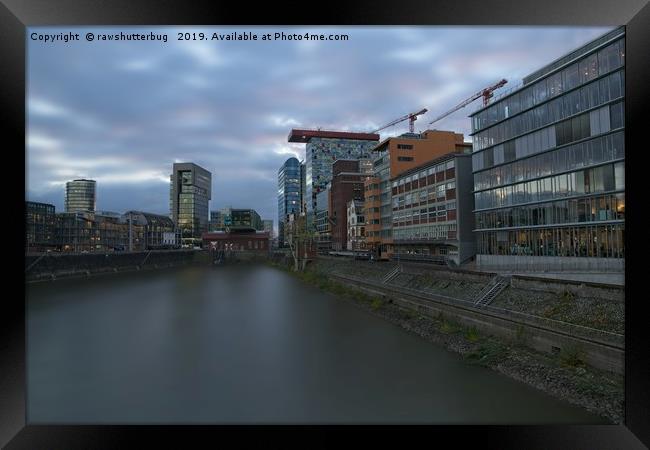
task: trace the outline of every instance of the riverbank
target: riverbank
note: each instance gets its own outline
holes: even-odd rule
[[[83,278],[92,276],[135,272],[143,270],[155,270],[186,266],[194,264],[209,264],[210,260],[207,252],[191,250],[153,250],[151,251],[129,252],[91,253],[61,253],[25,254],[25,280],[29,283],[71,278]]]
[[[306,282],[338,296],[366,310],[451,351],[461,354],[467,363],[486,367],[525,383],[558,398],[584,408],[614,423],[623,423],[624,377],[587,366],[579,349],[564,349],[555,356],[535,351],[523,345],[524,335],[510,339],[498,338],[479,332],[475,327],[466,327],[442,313],[432,317],[396,304],[390,297],[371,293],[335,281],[326,272],[318,270],[318,264],[311,264],[306,272],[292,272],[284,264],[270,263],[274,267],[288,272]]]

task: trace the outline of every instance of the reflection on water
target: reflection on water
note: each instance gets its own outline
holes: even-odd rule
[[[28,420],[32,423],[200,423],[376,423],[380,422],[443,423],[605,423],[597,417],[487,369],[466,365],[459,356],[445,351],[400,328],[276,270],[262,266],[235,266],[211,268],[192,268],[28,285],[28,356]]]

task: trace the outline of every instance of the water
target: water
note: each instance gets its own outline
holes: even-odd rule
[[[282,271],[262,266],[234,266],[211,268],[195,268],[34,284],[27,287],[27,351],[28,377],[27,411],[29,423],[431,423],[435,424],[580,423],[605,423],[598,417],[488,369],[467,365],[460,357],[332,295],[305,284]]]

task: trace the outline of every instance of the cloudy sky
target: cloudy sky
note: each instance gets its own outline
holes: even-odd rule
[[[195,162],[213,173],[211,211],[226,206],[255,208],[263,218],[277,219],[277,170],[289,156],[304,158],[304,144],[287,144],[287,137],[292,127],[369,131],[407,113],[426,107],[430,111],[416,122],[416,130],[425,130],[429,121],[476,92],[504,77],[509,81],[502,91],[519,84],[523,77],[611,28],[507,27],[345,27],[329,28],[189,27],[33,28],[28,31],[27,105],[28,109],[26,199],[54,204],[58,212],[63,209],[64,183],[81,176],[97,180],[97,208],[120,212],[134,209],[169,214],[169,176],[173,162]],[[255,32],[260,39],[263,33],[347,33],[349,41],[176,41],[177,32]],[[97,33],[168,33],[168,43],[157,41],[87,42],[83,36],[90,31]],[[468,134],[471,128],[467,115],[480,105],[480,100],[432,126]],[[71,31],[80,33],[81,41],[55,44],[29,40],[31,32],[55,34]],[[408,131],[407,121],[383,132],[381,139]]]

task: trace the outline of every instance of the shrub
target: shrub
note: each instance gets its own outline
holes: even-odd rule
[[[374,298],[371,302],[371,306],[373,310],[377,310],[381,308],[382,307],[384,303],[382,299],[378,298]]]
[[[471,327],[466,330],[465,335],[465,339],[471,342],[476,342],[479,340],[480,336],[477,329],[475,327]]]
[[[583,350],[577,345],[569,345],[562,349],[558,355],[559,362],[563,366],[572,368],[583,367],[586,365],[585,354]]]

